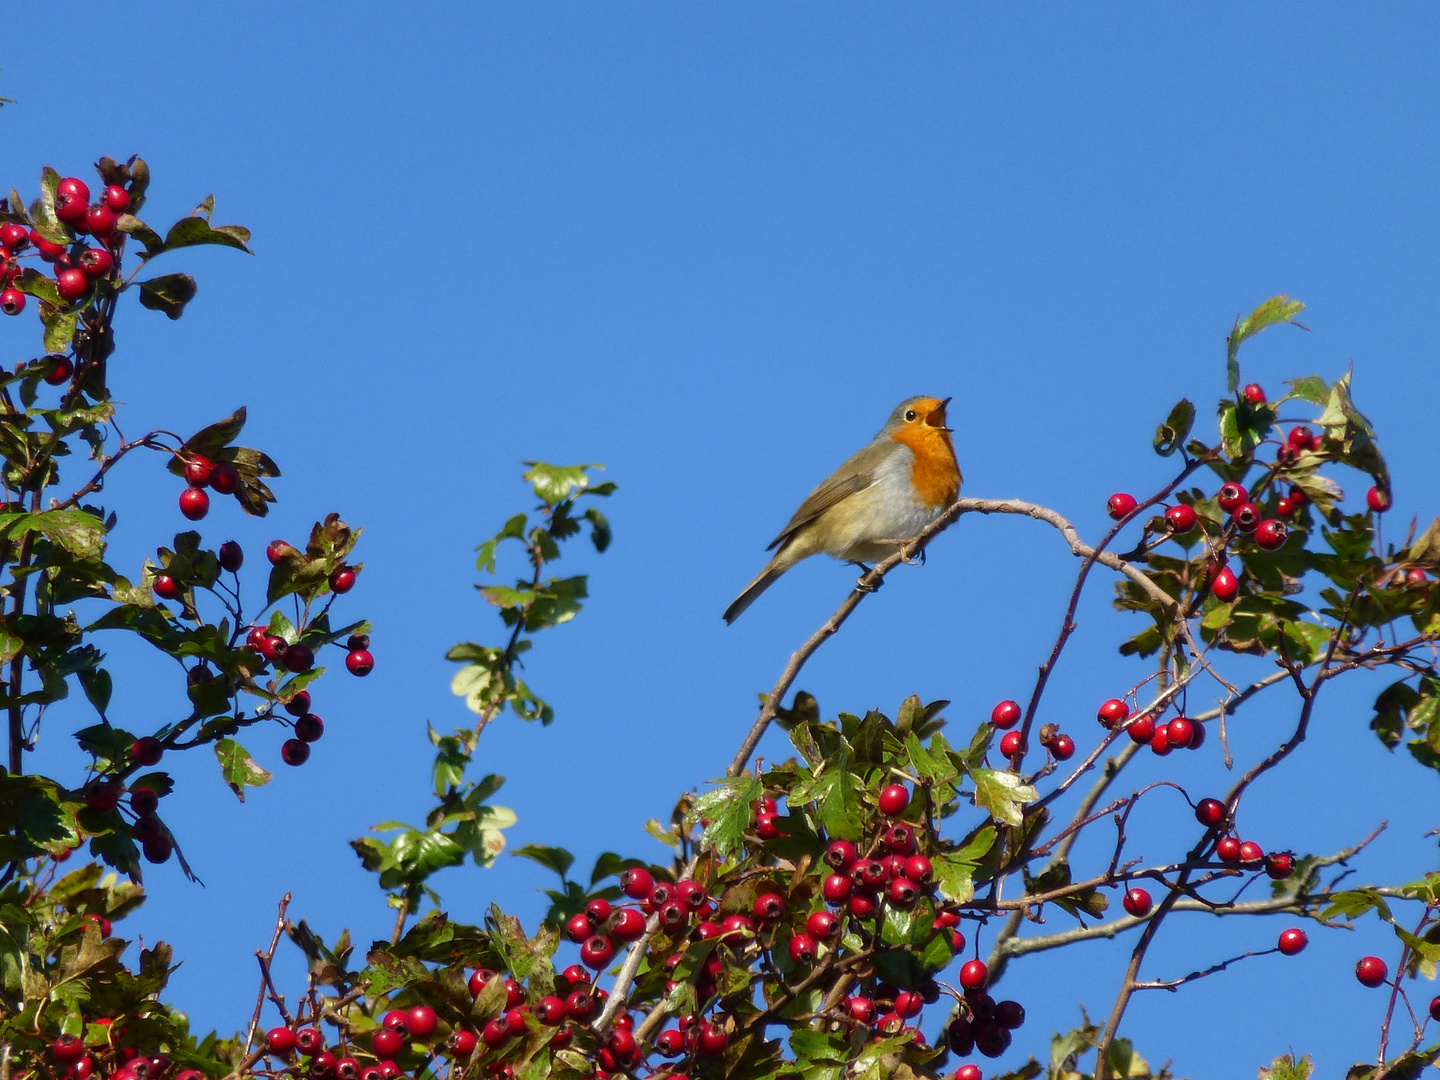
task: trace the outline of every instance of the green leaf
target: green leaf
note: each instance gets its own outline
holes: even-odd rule
[[[245,796],[244,791],[247,786],[264,786],[270,782],[272,775],[256,763],[245,748],[229,737],[216,742],[215,752],[221,766],[223,779],[243,803]]]
[[[244,227],[235,225],[212,227],[206,217],[193,216],[182,219],[174,224],[167,233],[162,249],[168,251],[195,245],[216,245],[227,246],[253,254],[246,244],[250,237],[250,231]]]
[[[1301,326],[1293,320],[1305,306],[1302,302],[1290,299],[1288,295],[1278,295],[1264,302],[1248,316],[1237,320],[1227,340],[1227,393],[1234,394],[1239,386],[1239,367],[1237,359],[1238,349],[1242,343],[1267,328],[1284,323]]]
[[[143,245],[144,249],[143,259],[153,258],[164,250],[164,242],[158,234],[144,222],[131,214],[126,213],[119,216],[116,227],[119,231],[133,237]]]
[[[180,318],[186,305],[195,297],[198,287],[193,277],[186,274],[174,273],[139,282],[141,305],[147,309],[160,311],[173,321]]]
[[[1023,821],[1023,806],[1039,797],[1032,786],[1023,784],[1019,776],[1013,773],[982,768],[978,768],[970,772],[975,785],[974,803],[977,807],[990,813],[996,820],[1017,828]]]
[[[525,461],[529,469],[521,478],[532,485],[537,496],[548,505],[553,506],[590,487],[591,481],[586,469],[604,469],[603,465],[595,463],[571,466],[554,466],[536,461]],[[594,494],[607,495],[614,490],[613,485],[601,485],[590,493]]]
[[[1324,406],[1328,401],[1330,393],[1330,386],[1324,379],[1317,375],[1312,375],[1286,381],[1291,390],[1280,400],[1297,399]]]
[[[1310,1080],[1314,1068],[1309,1055],[1302,1056],[1298,1061],[1290,1054],[1285,1054],[1276,1058],[1269,1067],[1262,1067],[1258,1073],[1258,1080]]]
[[[106,670],[98,668],[88,668],[78,671],[77,675],[87,699],[103,719],[111,697],[113,686],[112,678]]]
[[[1155,451],[1162,457],[1170,456],[1183,445],[1192,428],[1196,414],[1195,406],[1187,399],[1183,399],[1173,407],[1165,421],[1157,427],[1153,443]]]
[[[0,538],[13,539],[28,533],[38,533],[79,559],[93,559],[101,557],[105,550],[105,523],[88,510],[75,508],[42,511],[37,513],[20,512],[0,514]]]
[[[693,821],[708,819],[711,823],[704,830],[704,846],[715,850],[721,859],[725,859],[739,850],[743,843],[744,832],[750,823],[752,803],[763,795],[763,787],[758,779],[751,775],[718,781],[718,786],[697,798],[687,817]]]
[[[574,855],[563,848],[534,844],[527,844],[511,853],[515,856],[528,858],[553,871],[564,881],[568,879],[568,872],[574,861]]]
[[[66,352],[73,340],[78,320],[78,313],[73,311],[58,311],[42,306],[41,317],[44,328],[43,343],[46,350],[52,353]]]
[[[931,859],[936,881],[942,895],[947,901],[964,904],[969,902],[974,896],[973,874],[976,867],[976,863],[956,853],[938,853]]]

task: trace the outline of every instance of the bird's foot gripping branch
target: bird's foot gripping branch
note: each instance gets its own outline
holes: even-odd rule
[[[588,588],[584,577],[547,577],[545,567],[586,521],[598,550],[609,542],[608,523],[581,498],[610,493],[583,469],[532,468],[539,518],[515,517],[480,553],[481,570],[494,571],[497,547],[523,549],[527,572],[512,585],[486,585],[507,631],[501,645],[458,645],[456,687],[479,718],[436,744],[435,808],[425,821],[355,843],[397,912],[392,936],[358,951],[346,933],[327,941],[282,908],[260,966],[255,1008],[234,1038],[197,1037],[162,995],[172,956],[157,944],[127,962],[110,925],[140,902],[139,887],[87,866],[60,877],[60,864],[80,839],[120,869],[139,871],[134,844],[165,784],[143,761],[154,753],[211,743],[238,789],[264,775],[232,738],[243,727],[294,713],[317,670],[305,651],[365,629],[330,630],[328,605],[354,582],[350,530],[330,518],[303,550],[274,546],[267,601],[294,607],[247,633],[226,555],[185,532],[134,587],[102,563],[107,513],[83,503],[130,444],[107,443],[104,384],[114,302],[129,282],[113,267],[69,300],[23,271],[9,282],[39,305],[53,355],[21,364],[19,404],[7,398],[6,633],[14,755],[35,739],[41,710],[74,677],[102,715],[91,781],[7,776],[1,802],[9,868],[0,902],[0,1073],[60,1080],[251,1076],[346,1080],[422,1077],[936,1077],[979,1080],[985,1061],[1011,1053],[1008,1077],[1165,1076],[1178,1048],[1130,1044],[1122,1022],[1137,993],[1184,990],[1200,978],[1240,978],[1253,964],[1304,963],[1307,937],[1372,918],[1395,928],[1394,955],[1357,957],[1356,978],[1382,990],[1373,1016],[1346,1017],[1379,1032],[1376,1058],[1351,1076],[1410,1075],[1437,1055],[1431,1003],[1410,998],[1440,960],[1440,877],[1358,886],[1350,873],[1370,874],[1367,825],[1341,851],[1297,852],[1247,799],[1305,741],[1326,686],[1362,670],[1391,671],[1371,726],[1427,772],[1440,766],[1438,522],[1387,545],[1379,531],[1393,497],[1371,425],[1353,404],[1349,379],[1300,378],[1274,399],[1239,378],[1238,348],[1251,334],[1294,318],[1300,305],[1279,297],[1234,326],[1214,441],[1195,434],[1196,408],[1183,400],[1158,428],[1153,449],[1177,468],[1152,497],[1111,496],[1112,529],[1090,542],[1059,512],[1016,500],[950,498],[915,540],[881,561],[789,661],[724,778],[647,828],[667,849],[658,862],[605,854],[578,880],[565,849],[532,845],[515,852],[550,867],[560,879],[534,932],[495,907],[478,927],[445,916],[434,875],[465,860],[492,864],[509,814],[486,803],[499,779],[466,780],[482,731],[504,711],[549,723],[551,710],[517,674],[534,634],[573,618]],[[806,661],[884,577],[965,513],[1025,515],[1053,528],[1079,562],[1073,587],[1057,599],[1057,633],[1035,646],[1036,680],[977,718],[911,697],[895,710],[825,716],[813,696],[791,690]],[[106,721],[109,680],[85,637],[106,627],[137,632],[184,667],[195,714],[140,739]],[[1053,1038],[1026,1022],[1025,958],[1095,940],[1114,940],[1116,993],[1106,1010]],[[1113,698],[1087,704],[1046,691],[1076,629],[1077,604],[1098,567],[1142,623],[1120,646]],[[268,458],[233,446],[235,422],[197,439],[147,436],[202,493],[221,462],[233,463],[254,512],[264,512]],[[1163,934],[1196,913],[1237,919],[1238,950],[1193,973],[1172,968]],[[74,259],[84,245],[57,179],[36,207],[7,217]],[[59,477],[56,446],[77,435],[93,449],[94,469],[57,510],[37,500]],[[113,227],[158,257],[174,237],[241,236],[209,226],[207,212],[160,235],[122,217]],[[306,985],[277,986],[271,965],[286,936],[307,956]],[[1273,749],[1256,760],[1233,760],[1228,733],[1238,724],[1265,728]],[[1170,822],[1171,849],[1138,852],[1129,836],[1146,814]],[[70,349],[59,408],[38,403],[65,332]],[[769,726],[782,727],[794,752],[776,765],[751,762]],[[1165,774],[1172,754],[1207,763],[1205,785],[1183,785]],[[1359,472],[1366,508],[1350,510],[1338,482]],[[1271,1077],[1306,1077],[1308,1063],[1280,1057]],[[349,641],[357,674],[372,664],[363,636]],[[92,603],[118,615],[69,616],[58,605]],[[236,609],[212,625],[199,612],[210,601]],[[1284,931],[1245,916],[1287,914]],[[1432,781],[1412,765],[1395,786]],[[87,797],[103,789],[116,800],[97,809]],[[127,192],[145,176],[130,162]]]

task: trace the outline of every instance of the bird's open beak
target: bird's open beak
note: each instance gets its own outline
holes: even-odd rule
[[[946,427],[946,409],[952,398],[948,397],[941,401],[939,405],[928,414],[925,421],[926,425],[948,431],[953,430]]]

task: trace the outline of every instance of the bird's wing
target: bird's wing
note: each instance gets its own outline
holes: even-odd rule
[[[810,493],[781,532],[768,546],[766,550],[774,549],[784,543],[797,531],[846,498],[869,487],[874,483],[879,464],[888,453],[893,452],[893,447],[871,444],[853,455],[828,478]]]

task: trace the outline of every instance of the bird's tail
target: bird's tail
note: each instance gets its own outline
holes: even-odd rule
[[[727,625],[732,623],[785,571],[771,563],[750,583],[725,611],[723,617]]]

